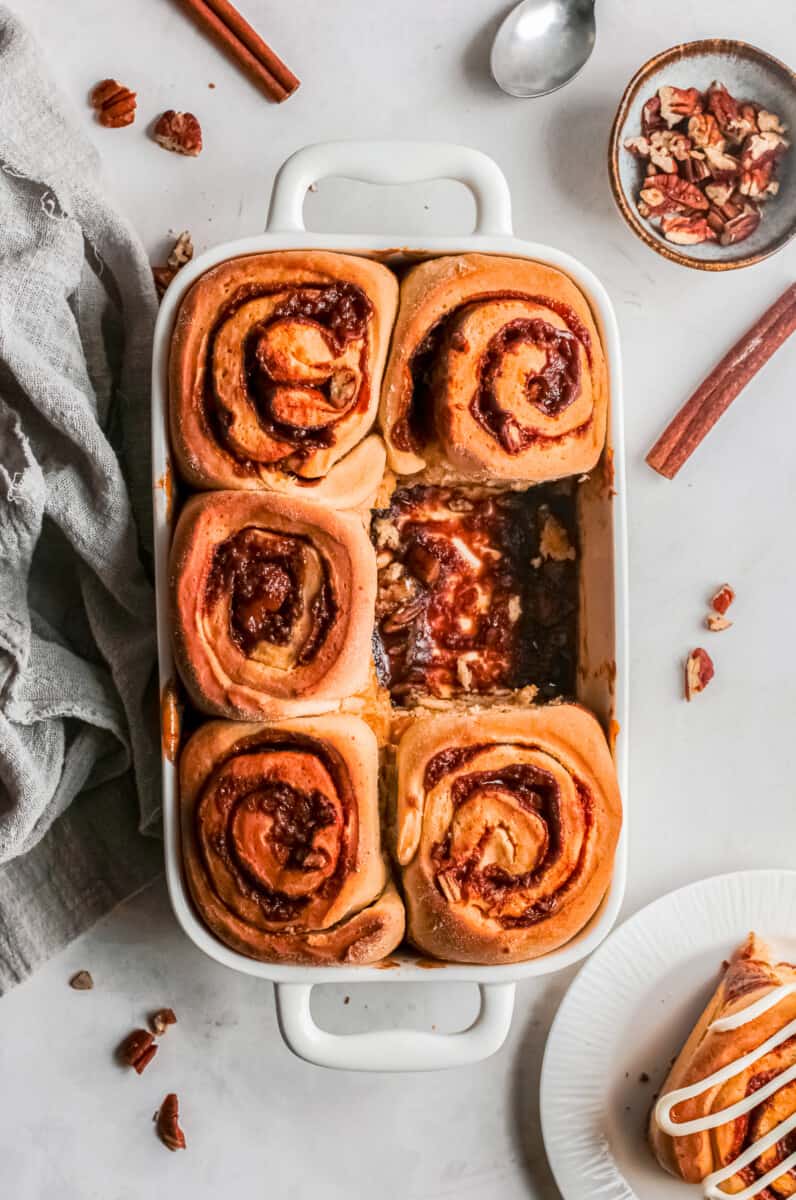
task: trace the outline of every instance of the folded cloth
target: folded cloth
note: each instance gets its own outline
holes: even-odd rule
[[[100,190],[98,156],[43,68],[37,48],[13,13],[0,7],[0,992],[158,872],[157,845],[139,835],[157,825],[158,768],[153,597],[145,568],[151,539],[148,400],[151,338],[157,302],[146,255],[127,222],[115,212]]]

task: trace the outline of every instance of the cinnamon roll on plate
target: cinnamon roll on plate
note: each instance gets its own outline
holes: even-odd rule
[[[427,470],[435,477],[509,483],[534,483],[589,471],[598,461],[605,441],[608,397],[607,367],[599,335],[587,301],[575,284],[560,271],[528,260],[476,254],[431,259],[410,270],[401,285],[399,310],[383,386],[380,416],[392,469],[401,476]]]
[[[703,1196],[715,1200],[729,1195],[767,1200],[796,1195],[796,965],[778,961],[769,946],[753,933],[724,966],[722,978],[670,1071],[650,1118],[649,1139],[655,1156],[663,1167],[688,1183],[701,1183]]]
[[[353,716],[333,715],[268,724],[215,721],[203,725],[186,744],[179,765],[183,861],[191,896],[202,919],[221,940],[240,953],[262,961],[306,964],[339,963],[368,964],[383,958],[399,944],[404,931],[404,907],[392,882],[381,850],[378,804],[378,750],[375,736],[364,722]]]
[[[354,514],[324,508],[293,497],[226,491],[193,496],[184,507],[174,535],[170,563],[174,650],[177,666],[194,704],[205,713],[234,717],[274,718],[330,711],[367,685],[371,660],[370,650],[376,585],[375,555],[361,520]]]
[[[353,256],[323,251],[286,251],[251,255],[223,262],[201,276],[186,295],[177,315],[170,356],[170,422],[173,449],[182,477],[195,488],[263,489],[299,495],[344,508],[366,504],[381,480],[385,459],[382,439],[370,433],[376,417],[382,374],[397,302],[397,280],[385,266]]]
[[[608,745],[596,719],[578,705],[562,704],[500,712],[485,711],[476,718],[458,712],[422,719],[410,726],[398,746],[395,851],[402,874],[409,940],[424,953],[455,962],[494,964],[524,961],[547,953],[573,938],[593,916],[609,886],[622,817],[620,794]]]

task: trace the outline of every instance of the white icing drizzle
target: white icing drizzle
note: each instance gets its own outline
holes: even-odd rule
[[[714,1129],[746,1114],[796,1078],[796,1064],[783,1071],[763,1086],[727,1108],[690,1121],[675,1122],[670,1115],[676,1106],[728,1081],[747,1069],[789,1038],[796,1035],[796,1018],[752,1051],[729,1063],[706,1078],[691,1085],[665,1093],[657,1102],[654,1113],[656,1122],[661,1130],[671,1136],[682,1136]],[[703,1179],[704,1196],[709,1200],[725,1200],[729,1194],[718,1186],[752,1162],[796,1128],[796,1112],[769,1131],[729,1164]],[[762,998],[734,1014],[711,1022],[708,1032],[732,1031],[756,1020],[796,991],[796,981],[774,988]],[[732,1200],[750,1200],[796,1165],[796,1151],[741,1192],[732,1194]]]

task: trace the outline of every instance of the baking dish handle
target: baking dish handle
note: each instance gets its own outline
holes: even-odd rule
[[[305,232],[303,209],[307,189],[321,178],[335,176],[382,184],[398,184],[446,178],[461,182],[471,190],[476,202],[475,234],[511,236],[512,232],[511,203],[508,185],[504,175],[493,159],[473,148],[441,142],[395,141],[332,141],[306,146],[287,159],[278,172],[274,183],[267,225],[268,232]]]
[[[313,1064],[329,1068],[368,1071],[398,1072],[436,1070],[476,1063],[495,1053],[505,1041],[511,1024],[515,991],[515,983],[480,984],[480,1010],[472,1025],[459,1033],[441,1034],[412,1030],[388,1030],[346,1035],[332,1034],[320,1028],[312,1017],[310,1003],[312,984],[276,983],[275,988],[276,1007],[280,1030],[287,1045],[296,1055]]]

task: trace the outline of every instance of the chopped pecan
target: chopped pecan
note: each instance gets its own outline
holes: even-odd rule
[[[381,622],[382,631],[387,634],[395,633],[416,619],[423,610],[425,603],[424,597],[420,596],[415,599],[403,605],[387,615]]]
[[[718,613],[712,612],[707,615],[705,621],[706,627],[711,631],[716,632],[725,630],[732,626],[732,622],[725,617]]]
[[[653,132],[649,140],[651,162],[665,173],[677,173],[677,162],[682,162],[688,159],[691,151],[691,142],[685,135],[675,130],[661,130]]]
[[[757,114],[757,126],[761,133],[770,131],[781,134],[785,133],[786,129],[782,124],[778,116],[764,109],[760,109]]]
[[[771,184],[774,165],[772,162],[762,162],[748,169],[742,171],[739,179],[738,188],[741,195],[753,199],[758,199],[768,194],[768,190]]]
[[[546,509],[540,509],[540,514],[544,518],[539,540],[539,549],[541,557],[546,560],[559,561],[575,560],[576,556],[576,551],[570,540],[568,531],[553,513]]]
[[[688,134],[695,146],[699,148],[703,148],[709,145],[716,146],[722,151],[725,147],[725,140],[714,116],[710,113],[699,113],[689,119],[688,128]]]
[[[721,182],[711,182],[705,186],[705,194],[712,203],[720,208],[730,199],[734,190],[734,184],[731,180]]]
[[[714,676],[714,666],[710,655],[702,648],[698,647],[691,651],[685,664],[685,697],[689,702],[693,696],[703,691]]]
[[[668,173],[651,176],[645,179],[643,188],[640,193],[641,198],[653,212],[664,213],[668,212],[685,213],[706,210],[709,206],[707,199],[698,187],[675,174]]]
[[[735,594],[734,589],[727,583],[723,583],[713,595],[710,601],[711,608],[718,613],[724,615],[735,600]]]
[[[69,979],[69,986],[75,990],[90,990],[94,987],[92,975],[86,970],[80,970]]]
[[[720,234],[720,243],[725,246],[737,243],[745,239],[755,232],[760,222],[761,215],[758,209],[748,205],[742,212],[725,223],[724,227]]]
[[[714,81],[707,93],[707,105],[710,112],[715,118],[722,133],[731,141],[740,142],[756,129],[755,111],[752,105],[744,105],[742,109],[723,84]]]
[[[198,120],[192,113],[167,110],[158,119],[153,130],[154,139],[164,148],[186,156],[196,156],[202,151],[202,131]]]
[[[658,95],[660,99],[660,115],[670,128],[677,124],[684,118],[689,118],[694,115],[702,112],[702,97],[698,89],[694,87],[685,89],[669,86],[664,86],[658,89]]]
[[[624,147],[637,157],[646,158],[650,157],[650,141],[648,137],[642,135],[634,138],[629,138],[624,141]]]
[[[642,108],[641,121],[642,134],[648,136],[655,130],[666,128],[666,123],[661,114],[661,98],[656,94],[646,101]]]
[[[754,133],[745,139],[740,156],[740,164],[742,168],[747,169],[762,162],[776,161],[782,156],[789,143],[780,133],[772,131]]]
[[[168,1027],[177,1023],[176,1015],[172,1008],[163,1008],[153,1013],[150,1018],[150,1024],[153,1034],[158,1036],[162,1036]]]
[[[140,1075],[155,1056],[158,1048],[151,1033],[143,1029],[136,1029],[127,1036],[119,1048],[119,1054],[123,1062],[134,1069]]]
[[[709,145],[704,148],[705,157],[713,178],[718,181],[725,181],[735,178],[740,170],[739,160],[717,146]]]
[[[179,1107],[178,1096],[174,1093],[170,1093],[164,1099],[157,1116],[157,1133],[164,1145],[172,1151],[186,1148],[186,1141],[184,1133],[179,1124]]]
[[[708,241],[716,240],[716,234],[704,216],[688,216],[666,215],[662,219],[661,228],[667,241],[680,245],[693,245]]]
[[[194,253],[194,249],[191,235],[189,231],[185,230],[179,234],[169,255],[167,261],[167,265],[175,270],[177,270],[191,260]]]
[[[711,176],[711,172],[705,160],[703,152],[692,152],[686,160],[681,164],[684,177],[691,183],[700,183]]]
[[[95,86],[90,95],[91,104],[96,111],[98,122],[106,127],[113,128],[128,126],[134,122],[136,109],[136,93],[113,79],[105,79]]]

